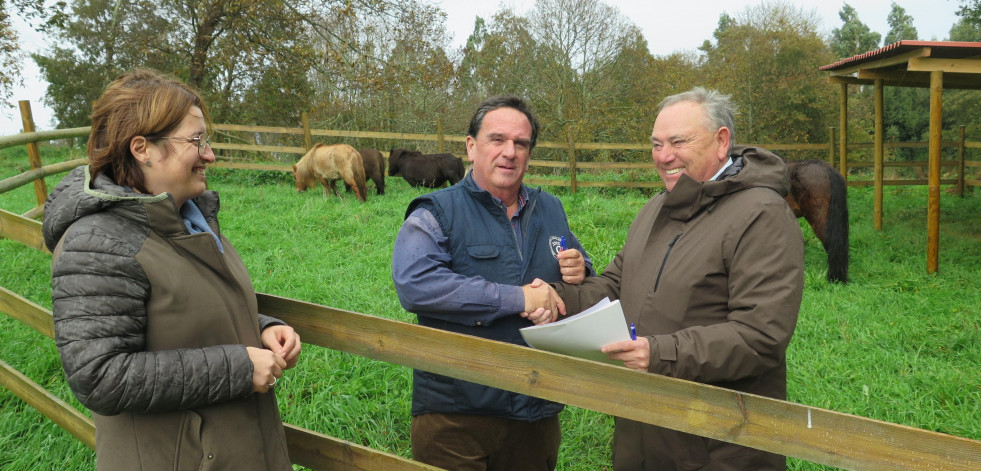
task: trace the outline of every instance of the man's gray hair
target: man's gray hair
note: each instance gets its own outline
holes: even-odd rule
[[[704,125],[713,132],[721,127],[727,127],[730,132],[730,150],[734,140],[735,133],[734,122],[734,116],[738,110],[731,100],[731,95],[726,95],[714,90],[709,90],[702,87],[696,87],[688,91],[666,97],[659,104],[657,108],[658,115],[665,107],[683,102],[693,102],[701,105],[705,111],[708,122]]]

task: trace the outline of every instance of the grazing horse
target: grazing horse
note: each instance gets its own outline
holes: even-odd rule
[[[378,195],[384,195],[385,181],[385,164],[384,159],[380,152],[373,148],[360,148],[358,151],[362,157],[364,166],[366,179],[372,180],[375,184]]]
[[[444,183],[455,184],[464,177],[464,168],[463,161],[450,153],[434,154],[425,154],[415,151],[396,148],[391,150],[389,157],[389,175],[394,176],[400,173],[405,180],[413,187],[420,186],[431,188],[443,187]]]
[[[355,194],[360,201],[366,201],[366,180],[364,167],[362,159],[357,150],[347,144],[326,145],[319,142],[305,154],[292,168],[297,191],[301,192],[313,187],[319,183],[324,186],[325,191],[329,189],[334,195],[340,197],[335,186],[335,181],[342,178],[345,183],[354,189]]]
[[[848,283],[849,245],[849,225],[846,182],[840,173],[829,164],[821,160],[786,161],[791,183],[791,191],[786,200],[796,216],[805,218],[822,244],[827,254],[828,268],[827,278],[831,282]]]

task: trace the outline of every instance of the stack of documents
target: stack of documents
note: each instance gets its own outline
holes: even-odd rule
[[[610,360],[600,349],[607,344],[631,339],[630,334],[619,300],[613,301],[606,297],[598,303],[580,313],[552,323],[533,326],[519,329],[527,345],[535,348],[577,357],[614,364],[622,365],[622,362]]]

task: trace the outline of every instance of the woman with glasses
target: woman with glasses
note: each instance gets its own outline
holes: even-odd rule
[[[79,401],[91,410],[96,427],[96,457],[99,470],[173,469],[291,470],[285,438],[273,388],[283,371],[294,366],[301,348],[299,336],[281,321],[258,313],[255,293],[245,266],[229,241],[221,233],[217,219],[218,194],[206,190],[206,166],[215,160],[208,138],[209,120],[204,102],[194,90],[176,79],[142,68],[123,75],[111,83],[95,105],[87,151],[89,164],[71,171],[47,198],[43,231],[46,245],[53,252],[52,295],[56,342],[69,385]]]

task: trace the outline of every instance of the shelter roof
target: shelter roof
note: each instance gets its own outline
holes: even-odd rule
[[[925,41],[902,40],[888,45],[881,48],[838,61],[818,68],[830,72],[830,81],[839,83],[872,84],[877,79],[882,79],[886,86],[929,87],[931,71],[940,71],[944,73],[943,88],[981,89],[981,42]]]

